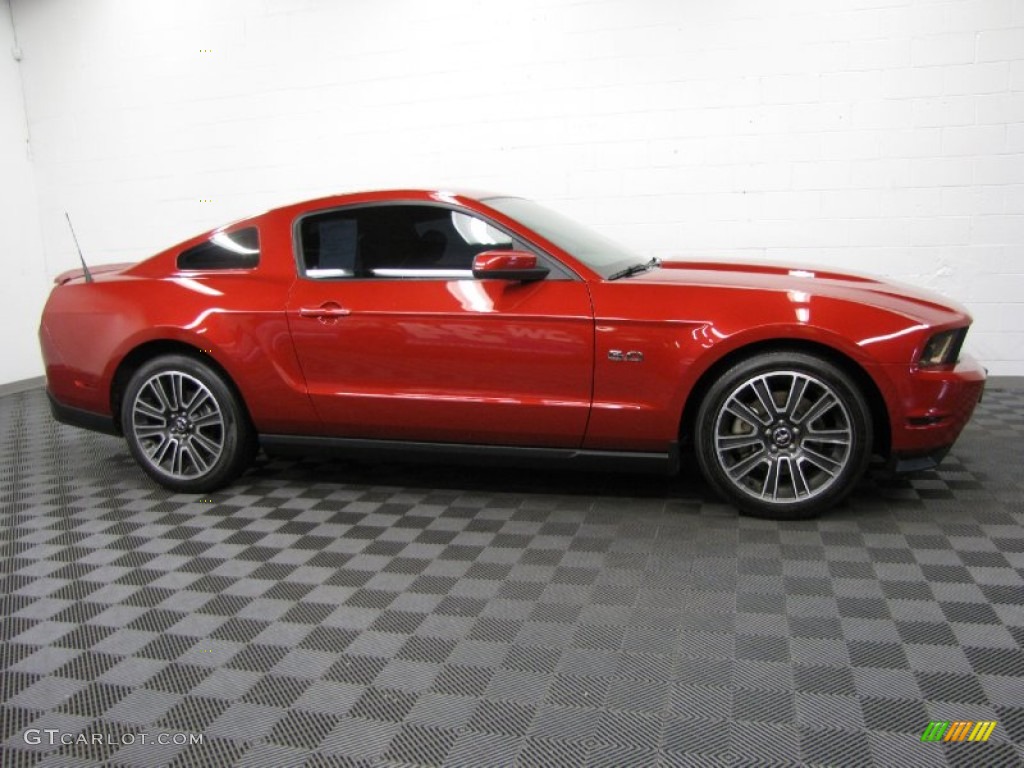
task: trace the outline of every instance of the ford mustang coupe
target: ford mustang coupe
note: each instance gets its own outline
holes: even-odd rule
[[[984,387],[985,370],[959,352],[972,319],[962,308],[938,295],[866,276],[765,263],[668,262],[646,259],[529,200],[506,196],[436,191],[388,191],[330,197],[283,207],[202,234],[136,264],[95,266],[61,273],[45,307],[39,332],[53,414],[59,421],[124,436],[137,462],[157,483],[180,492],[209,492],[239,477],[261,446],[270,454],[327,449],[355,455],[504,460],[554,466],[566,461],[615,470],[644,467],[676,472],[683,456],[694,457],[709,484],[743,512],[767,517],[800,518],[816,515],[847,495],[875,454],[899,471],[935,467],[967,423]]]

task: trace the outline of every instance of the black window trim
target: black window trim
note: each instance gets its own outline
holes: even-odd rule
[[[443,278],[428,276],[401,278],[385,277],[330,276],[312,277],[307,275],[304,263],[301,233],[302,222],[308,217],[343,211],[380,207],[412,206],[437,208],[460,213],[480,219],[509,237],[516,243],[521,243],[538,256],[550,270],[551,274],[547,279],[582,281],[581,277],[544,249],[516,234],[490,217],[468,207],[439,202],[408,199],[345,204],[308,211],[296,217],[292,224],[292,251],[298,278],[318,283],[335,282],[408,282],[430,280],[477,280],[471,276]]]

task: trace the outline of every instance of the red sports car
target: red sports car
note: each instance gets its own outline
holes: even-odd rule
[[[662,262],[640,256],[535,203],[517,197],[436,191],[390,191],[330,197],[275,209],[192,238],[139,263],[99,266],[60,274],[43,313],[40,337],[53,413],[60,421],[124,436],[137,462],[157,482],[176,491],[207,492],[229,483],[247,468],[261,444],[270,454],[328,449],[366,456],[418,455],[555,464],[570,461],[616,470],[639,467],[676,471],[681,455],[694,456],[708,482],[737,507],[751,514],[782,518],[811,517],[851,491],[874,453],[900,471],[935,467],[967,423],[984,387],[985,370],[959,352],[972,319],[962,308],[935,294],[861,275],[764,263]]]

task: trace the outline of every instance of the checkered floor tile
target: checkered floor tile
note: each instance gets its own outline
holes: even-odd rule
[[[779,523],[740,518],[689,471],[675,478],[264,459],[235,486],[208,498],[170,494],[147,481],[119,440],[55,425],[39,390],[0,398],[0,509],[3,517],[2,760],[3,766],[752,766],[825,765],[1020,766],[1024,757],[1024,394],[990,390],[974,421],[940,470],[892,480],[870,476],[841,508],[815,522]],[[996,721],[987,742],[921,743],[930,721]]]

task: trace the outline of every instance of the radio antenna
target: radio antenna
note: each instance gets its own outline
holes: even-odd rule
[[[86,263],[71,221],[68,212],[65,210],[65,214],[81,262],[86,282],[93,282],[92,276]]]

